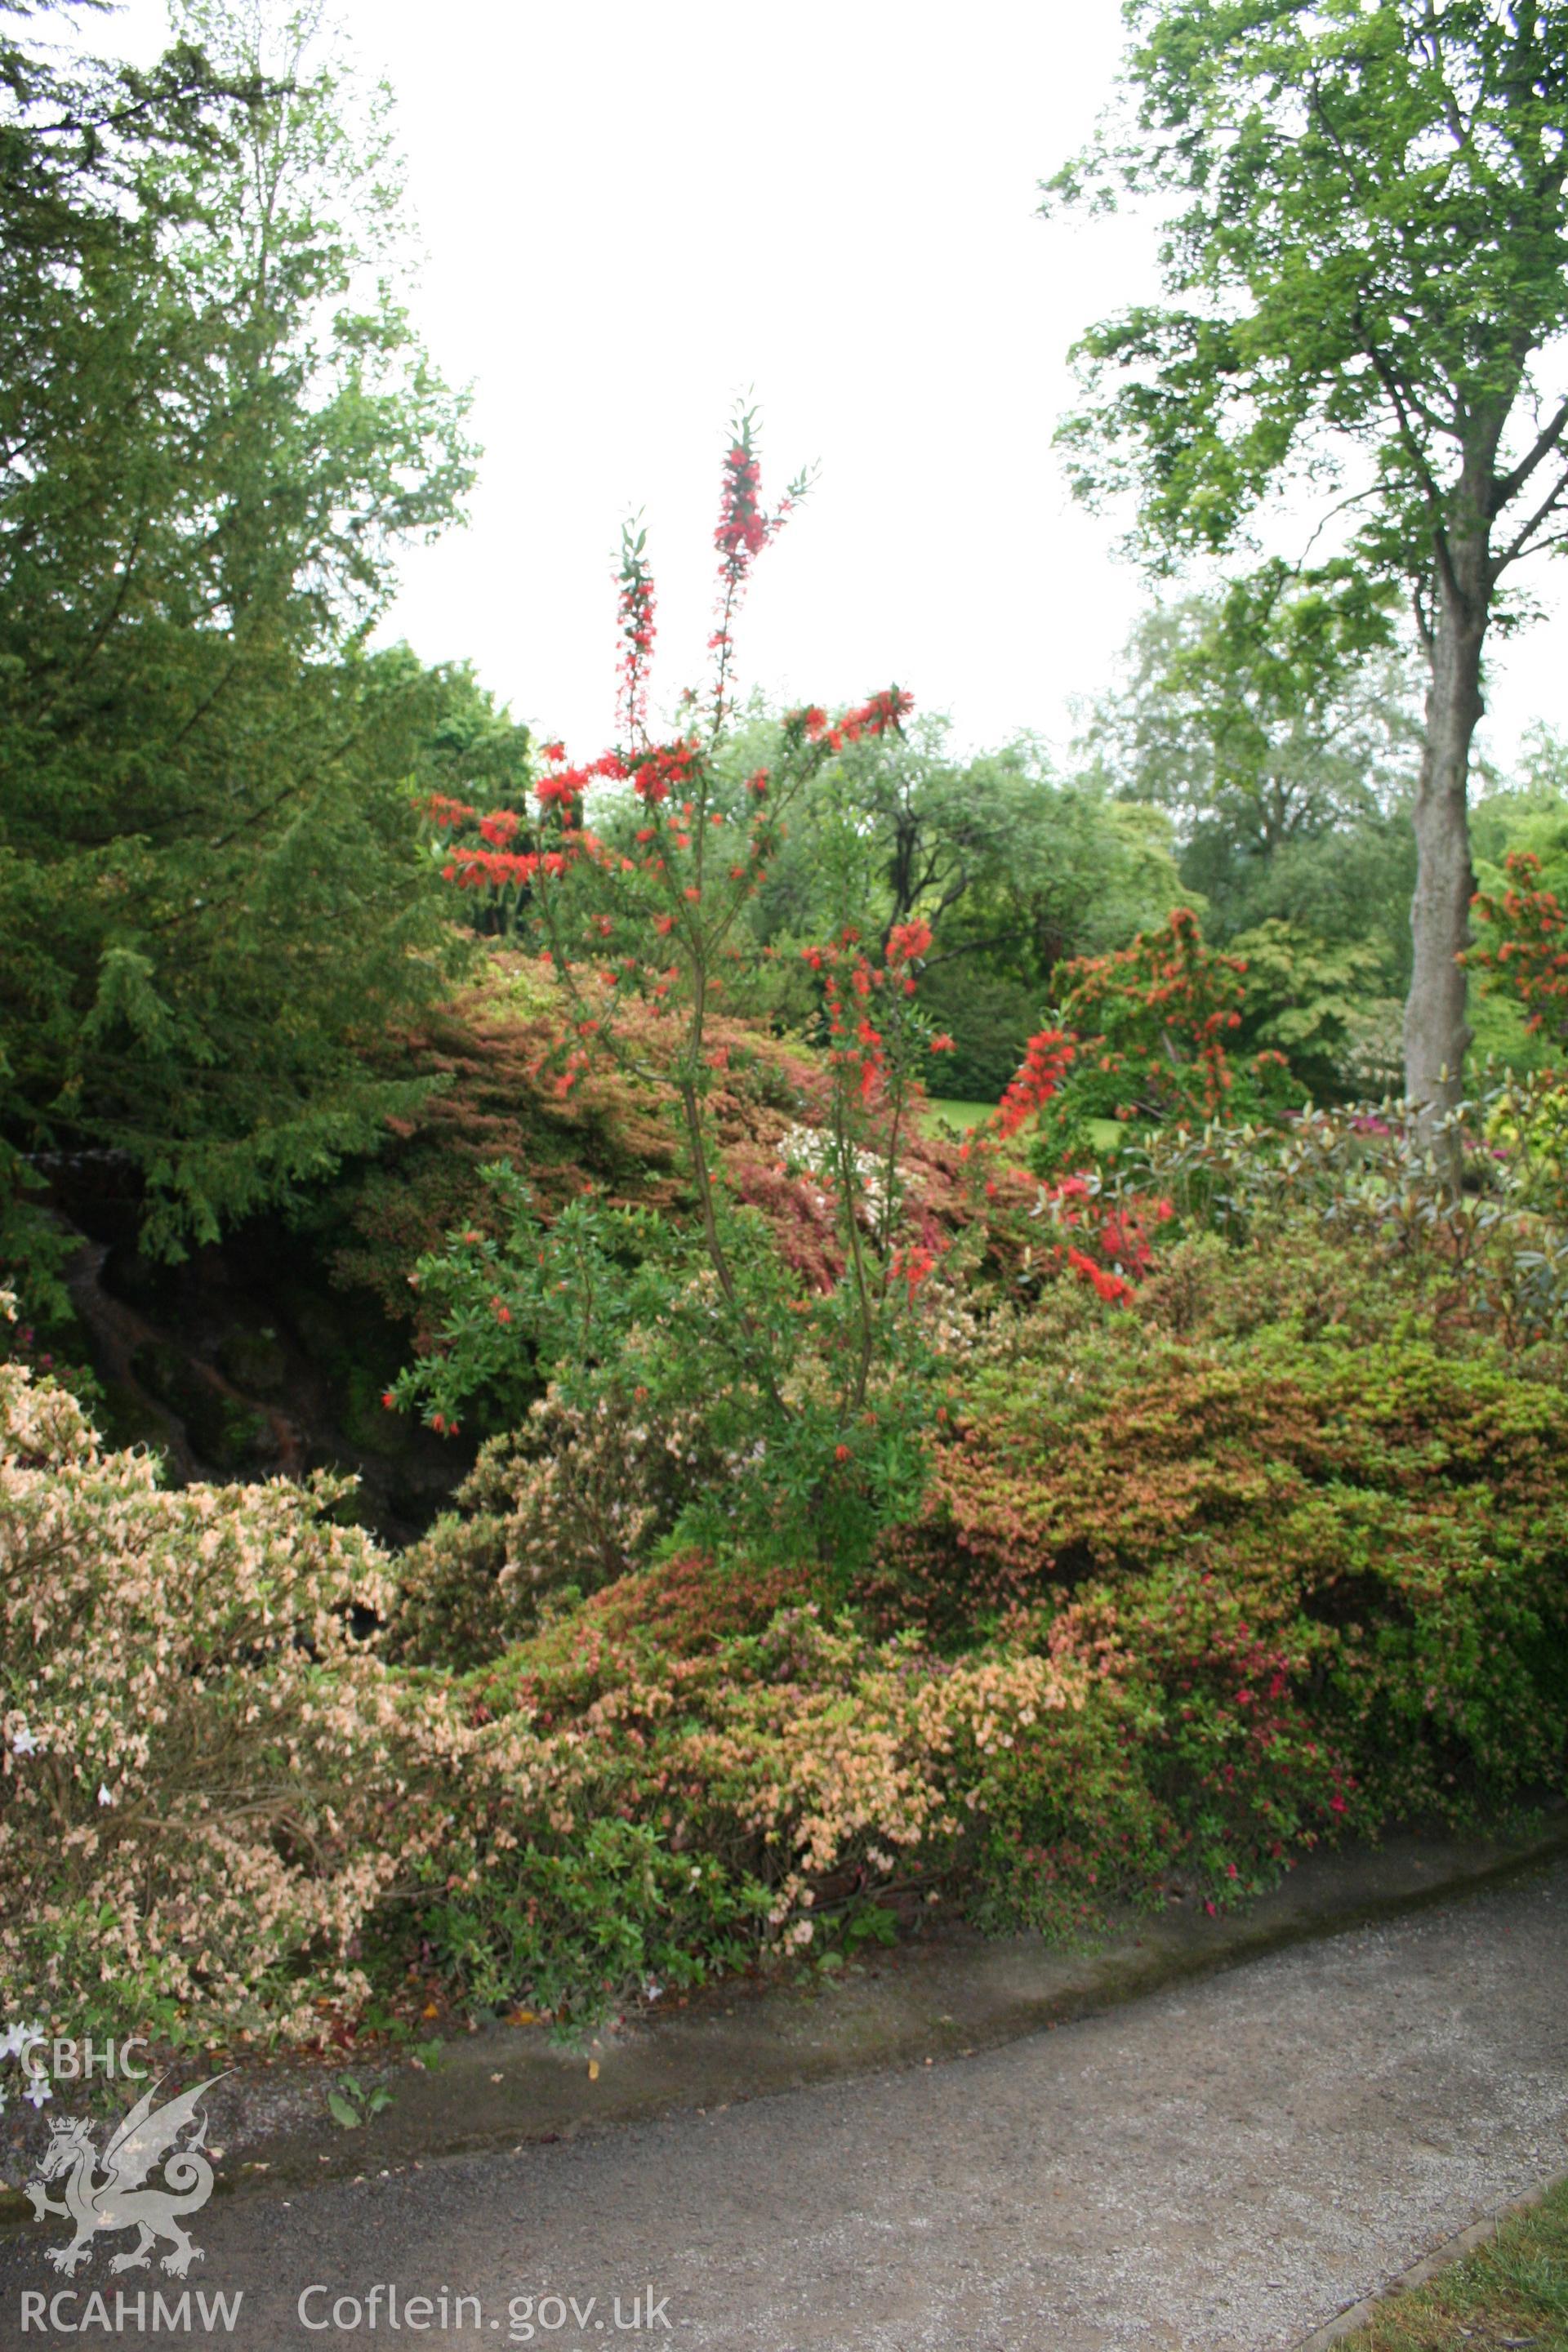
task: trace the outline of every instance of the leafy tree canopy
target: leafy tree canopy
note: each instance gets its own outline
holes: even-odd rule
[[[1100,780],[1063,779],[1040,744],[1029,738],[968,758],[954,750],[945,720],[914,720],[903,734],[849,745],[824,773],[801,813],[758,900],[757,924],[765,940],[808,937],[823,923],[853,919],[883,934],[919,915],[937,934],[931,966],[952,956],[977,959],[1033,982],[1042,982],[1063,955],[1123,941],[1144,918],[1162,914],[1176,880],[1168,820],[1155,811],[1118,805]],[[745,760],[765,746],[767,721],[759,721],[736,755]]]
[[[1413,981],[1406,1019],[1406,1083],[1413,1098],[1436,1108],[1456,1098],[1468,1036],[1462,970],[1471,887],[1464,800],[1488,627],[1521,615],[1507,600],[1521,560],[1563,544],[1568,503],[1568,404],[1563,375],[1568,282],[1568,5],[1559,0],[1127,0],[1133,122],[1051,182],[1047,202],[1152,191],[1169,206],[1162,251],[1166,298],[1096,325],[1079,346],[1089,404],[1061,428],[1069,463],[1085,495],[1135,492],[1138,543],[1156,568],[1234,545],[1280,486],[1342,491],[1356,560],[1409,593],[1432,670],[1424,759],[1414,806],[1419,856]]]
[[[1394,639],[1385,595],[1342,565],[1307,584],[1278,563],[1214,591],[1155,605],[1132,631],[1122,684],[1096,705],[1083,742],[1100,775],[1117,792],[1171,810],[1179,829],[1182,881],[1211,907],[1213,936],[1227,940],[1264,925],[1273,944],[1268,958],[1279,995],[1280,941],[1294,942],[1303,1003],[1320,1002],[1321,975],[1337,997],[1351,971],[1380,999],[1407,985],[1410,965],[1409,904],[1415,874],[1408,812],[1419,738],[1409,664]],[[1320,1087],[1336,1085],[1320,1057],[1306,1064],[1292,1039],[1294,1064]]]
[[[1155,606],[1138,622],[1128,647],[1125,685],[1097,704],[1085,743],[1119,793],[1172,809],[1188,840],[1200,829],[1217,835],[1242,857],[1268,861],[1290,844],[1342,825],[1373,819],[1408,792],[1418,733],[1406,665],[1393,643],[1385,600],[1348,572],[1304,587],[1278,563],[1217,591]]]
[[[995,1099],[1009,1079],[1050,995],[1051,972],[1063,957],[1121,946],[1142,926],[1156,925],[1182,893],[1167,814],[1115,799],[1103,779],[1062,777],[1041,744],[1025,738],[997,751],[965,757],[953,746],[946,721],[926,718],[894,734],[845,746],[799,804],[752,912],[756,937],[772,953],[752,1000],[794,1023],[810,1024],[816,999],[797,947],[850,922],[884,941],[896,926],[919,918],[934,933],[921,986],[934,1021],[956,1040],[944,1084],[963,1098]],[[758,708],[737,736],[729,759],[736,781],[773,759],[777,724]]]
[[[1429,615],[1455,525],[1467,531],[1481,466],[1494,514],[1518,509],[1496,559],[1499,572],[1560,532],[1568,403],[1555,387],[1558,341],[1568,327],[1568,8],[1553,0],[1128,0],[1136,125],[1050,182],[1047,201],[1151,189],[1174,200],[1161,254],[1172,302],[1137,308],[1089,331],[1079,347],[1095,404],[1063,425],[1062,439],[1084,490],[1134,489],[1146,548],[1159,563],[1185,548],[1226,549],[1292,462],[1312,481],[1345,470],[1347,436],[1372,459],[1358,489],[1358,549],[1382,574],[1411,583]]]
[[[400,1091],[366,1077],[355,1041],[437,983],[451,948],[419,837],[410,779],[434,783],[457,735],[510,730],[461,672],[424,673],[407,654],[368,651],[401,543],[449,523],[472,475],[463,405],[431,369],[398,293],[400,195],[383,98],[363,99],[333,59],[313,60],[310,13],[279,26],[227,0],[192,0],[172,56],[149,76],[89,64],[67,78],[17,34],[7,37],[0,77],[0,191],[6,268],[0,357],[0,916],[8,943],[0,998],[0,1118],[13,1191],[37,1154],[94,1146],[131,1156],[147,1184],[153,1241],[177,1247],[374,1139]]]

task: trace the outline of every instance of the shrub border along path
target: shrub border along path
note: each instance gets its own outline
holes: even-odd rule
[[[808,2341],[842,2352],[1074,2352],[1147,2337],[1201,2352],[1289,2346],[1472,2218],[1563,2165],[1568,2024],[1559,1996],[1568,1917],[1568,1864],[1559,1861],[1331,1936],[1300,1937],[1244,1966],[1189,1972],[1159,1991],[950,2063],[847,2072],[844,2033],[854,1996],[795,2001],[804,2056],[816,2040],[838,2065],[804,2090],[760,2098],[734,2068],[747,2028],[715,2019],[640,2037],[641,2048],[728,2060],[728,2080],[680,2084],[663,2116],[624,2129],[550,2130],[504,2154],[388,2167],[367,2133],[344,2133],[363,2168],[315,2196],[294,2196],[275,2172],[258,2195],[216,2200],[205,2220],[206,2283],[246,2292],[244,2352],[290,2352],[317,2339],[294,2326],[294,2296],[308,2279],[358,2292],[372,2274],[410,2292],[443,2279],[484,2299],[487,2317],[522,2284],[582,2296],[655,2281],[686,2341],[721,2352]],[[46,2273],[39,2234],[0,2247],[0,2302]],[[637,2041],[603,2063],[596,2095],[626,2094],[639,2060]],[[756,2002],[752,2047],[779,2040],[793,2004],[771,1995]],[[584,2067],[562,2085],[586,2116]]]
[[[955,1926],[831,1978],[804,1967],[793,1980],[721,1982],[684,2006],[652,2009],[574,2049],[552,2042],[542,2026],[499,2022],[449,2043],[434,2070],[396,2067],[385,2075],[395,2100],[364,2128],[344,2132],[328,2119],[324,2097],[333,2077],[314,2064],[241,2065],[209,2098],[220,2193],[315,2188],[363,2171],[504,2148],[800,2088],[963,2058],[1267,1957],[1529,1876],[1568,1853],[1568,1807],[1554,1807],[1525,1829],[1469,1837],[1394,1834],[1376,1848],[1358,1843],[1310,1856],[1272,1893],[1214,1918],[1194,1908],[1126,1916],[1113,1937],[1079,1948],[1050,1947],[1031,1935],[989,1938]],[[22,2198],[0,2186],[0,2242],[31,2221]],[[377,2070],[363,2050],[347,2060],[364,2082]]]

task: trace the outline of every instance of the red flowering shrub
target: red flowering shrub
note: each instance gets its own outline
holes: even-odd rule
[[[1128,949],[1064,963],[1058,976],[1068,983],[1055,1026],[1037,1034],[983,1139],[1002,1143],[1031,1127],[1030,1162],[1045,1174],[1088,1164],[1103,1154],[1093,1122],[1226,1122],[1273,1113],[1292,1098],[1283,1056],[1268,1051],[1238,1067],[1229,1047],[1241,1025],[1246,961],[1207,947],[1192,910],[1176,909],[1160,931],[1139,935]]]
[[[1462,1328],[1489,1329],[1511,1349],[1568,1334],[1568,1097],[1552,1073],[1509,1076],[1430,1131],[1407,1106],[1309,1109],[1274,1125],[1173,1126],[1129,1139],[1100,1179],[1107,1193],[1135,1211],[1152,1196],[1169,1201],[1186,1229],[1215,1230],[1238,1244],[1289,1230],[1292,1250],[1313,1222],[1380,1270],[1402,1269],[1425,1294],[1436,1325],[1450,1335]],[[1249,1259],[1260,1282],[1270,1280],[1271,1255],[1260,1249]],[[1455,1154],[1467,1171],[1463,1188],[1454,1188]]]
[[[924,1474],[926,1397],[934,1377],[921,1296],[943,1238],[930,1217],[911,1218],[901,1147],[931,1036],[912,999],[930,930],[917,922],[896,928],[880,957],[867,954],[850,930],[810,956],[828,998],[827,1114],[816,1184],[834,1223],[839,1272],[829,1288],[795,1294],[799,1261],[770,1251],[768,1229],[727,1182],[712,1097],[728,1078],[732,1048],[716,1027],[747,904],[765,876],[793,803],[844,743],[899,728],[910,698],[890,688],[834,719],[816,707],[789,715],[774,765],[732,788],[716,757],[733,698],[733,618],[756,555],[781,526],[800,485],[773,513],[763,509],[750,415],[741,418],[725,458],[719,528],[719,611],[705,709],[689,702],[685,732],[660,743],[647,732],[647,681],[655,606],[641,535],[624,534],[621,572],[623,742],[586,765],[568,765],[562,746],[547,746],[535,820],[441,804],[432,821],[458,833],[445,869],[458,887],[520,893],[527,927],[560,991],[564,1020],[540,1070],[564,1101],[605,1062],[669,1109],[690,1213],[657,1223],[616,1206],[573,1203],[553,1221],[513,1187],[500,1239],[482,1223],[416,1267],[417,1287],[443,1303],[436,1349],[398,1382],[395,1402],[421,1404],[433,1427],[451,1429],[475,1392],[493,1391],[517,1357],[580,1407],[632,1385],[663,1409],[709,1399],[718,1450],[732,1470],[725,1493],[692,1499],[681,1533],[723,1548],[738,1512],[776,1546],[809,1543],[825,1561],[863,1547],[877,1524],[911,1499]],[[602,835],[588,820],[590,790],[618,787],[627,822]]]
[[[1013,1137],[1058,1093],[1078,1049],[1063,1031],[1052,1029],[1039,1033],[1029,1040],[1023,1064],[1003,1094],[994,1122],[996,1135],[1005,1140]]]
[[[1511,995],[1526,1012],[1526,1027],[1533,1032],[1544,1028],[1559,1043],[1568,1039],[1568,921],[1555,893],[1540,886],[1541,860],[1532,853],[1510,852],[1506,858],[1509,886],[1500,898],[1481,891],[1472,900],[1472,912],[1490,935],[1487,943],[1469,949],[1460,959],[1469,969],[1488,974],[1487,985]]]
[[[1123,1596],[1099,1590],[1065,1608],[1049,1627],[1049,1653],[1060,1663],[1082,1659],[1093,1677],[1089,1706],[1046,1741],[1020,1746],[990,1792],[972,1908],[981,1924],[1058,1931],[1095,1927],[1111,1903],[1194,1893],[1213,1910],[1276,1882],[1282,1866],[1347,1816],[1356,1786],[1342,1755],[1324,1742],[1310,1703],[1312,1641],[1259,1630],[1247,1622],[1247,1600],[1180,1570],[1142,1580]]]
[[[1107,1194],[1093,1171],[1080,1171],[1040,1187],[1032,1214],[1059,1237],[1047,1245],[1047,1255],[1087,1284],[1107,1304],[1121,1304],[1131,1298],[1135,1285],[1152,1270],[1154,1262],[1151,1229],[1166,1223],[1173,1214],[1171,1202],[1164,1198],[1144,1199],[1133,1194]]]
[[[1015,1176],[1019,1139],[1042,1182],[1026,1213],[1055,1236],[1043,1249],[1032,1238],[1026,1250],[1027,1279],[1051,1266],[1080,1279],[1107,1304],[1121,1305],[1153,1265],[1152,1231],[1172,1219],[1173,1203],[1163,1192],[1121,1183],[1112,1194],[1096,1170],[1108,1154],[1097,1123],[1141,1119],[1186,1134],[1193,1120],[1211,1129],[1281,1107],[1284,1064],[1279,1055],[1261,1055],[1244,1074],[1233,1066],[1226,1040],[1238,1028],[1245,962],[1206,948],[1193,913],[1178,908],[1160,933],[1140,934],[1129,949],[1062,965],[1068,986],[1058,1024],[1037,1033],[992,1118],[967,1137],[962,1157],[985,1171],[984,1191],[1000,1224],[1018,1229],[1026,1206]]]
[[[1177,908],[1161,931],[1139,935],[1128,949],[1068,962],[1059,975],[1068,982],[1062,1013],[1080,1044],[1079,1058],[1120,1079],[1124,1105],[1146,1100],[1156,1114],[1177,1110],[1212,1118],[1221,1114],[1235,1084],[1226,1042],[1240,1025],[1246,961],[1208,948],[1191,909]]]
[[[988,1129],[970,1132],[960,1156],[986,1169],[984,1192],[995,1253],[1005,1234],[1018,1238],[1018,1253],[1010,1271],[1023,1288],[1034,1288],[1047,1271],[1065,1273],[1086,1285],[1105,1305],[1121,1305],[1155,1265],[1152,1233],[1173,1216],[1173,1203],[1164,1196],[1142,1193],[1124,1184],[1110,1188],[1092,1165],[1027,1188],[1000,1157],[1005,1139],[1055,1095],[1054,1073],[1064,1067],[1072,1049],[1057,1051],[1055,1032],[1032,1041],[1031,1055]]]

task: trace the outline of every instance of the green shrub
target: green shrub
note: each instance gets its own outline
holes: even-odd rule
[[[1563,1784],[1568,1729],[1568,1403],[1558,1342],[1514,1344],[1477,1313],[1450,1251],[1387,1249],[1274,1203],[1234,1244],[1203,1232],[1170,1246],[1114,1306],[1081,1282],[1024,1283],[981,1333],[945,1339],[948,1385],[923,1502],[847,1580],[803,1550],[678,1546],[690,1485],[717,1475],[699,1399],[678,1424],[552,1402],[481,1458],[468,1505],[395,1569],[287,1486],[159,1494],[142,1456],[103,1453],[70,1401],[15,1366],[0,1372],[8,1574],[0,1868],[6,1971],[21,2000],[54,2009],[89,1981],[110,1920],[117,2031],[133,2010],[169,2033],[296,2032],[439,1980],[456,2001],[528,2004],[575,2032],[649,1981],[682,1985],[752,1962],[818,1958],[940,1900],[992,1927],[1079,1934],[1121,1904],[1241,1901],[1323,1840],[1418,1816],[1461,1822]],[[356,1601],[384,1622],[379,1650],[351,1633]]]

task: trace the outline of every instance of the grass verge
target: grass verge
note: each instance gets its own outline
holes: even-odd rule
[[[1568,2352],[1568,2181],[1555,2187],[1539,2205],[1503,2222],[1494,2241],[1451,2265],[1426,2285],[1392,2297],[1366,2326],[1342,2340],[1344,2352]]]

